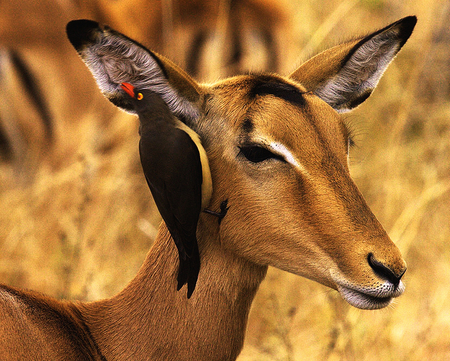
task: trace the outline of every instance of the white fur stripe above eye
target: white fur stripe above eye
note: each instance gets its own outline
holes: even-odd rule
[[[293,155],[283,144],[277,142],[273,142],[268,146],[276,153],[284,157],[285,160],[290,164],[301,171],[302,173],[307,174],[308,174],[308,172],[304,166],[299,163]]]

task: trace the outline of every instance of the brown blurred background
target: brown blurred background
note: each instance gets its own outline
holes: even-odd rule
[[[110,296],[119,291],[136,273],[152,243],[159,220],[139,165],[137,120],[113,107],[99,92],[90,74],[65,37],[65,25],[69,20],[85,17],[104,22],[173,59],[203,82],[240,72],[268,70],[287,74],[308,57],[343,40],[368,33],[407,15],[418,15],[418,23],[411,38],[386,73],[371,98],[346,118],[354,130],[357,144],[352,153],[352,173],[372,209],[405,256],[409,267],[405,276],[406,292],[389,307],[378,311],[360,311],[346,304],[337,293],[313,282],[271,268],[253,304],[245,346],[239,360],[450,360],[450,2],[446,0],[403,1],[395,0],[300,1],[252,0],[230,1],[220,0],[95,0],[24,0],[19,3],[7,0],[0,3],[0,282],[24,288],[32,288],[60,298],[91,300]]]

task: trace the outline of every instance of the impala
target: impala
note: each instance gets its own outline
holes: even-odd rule
[[[89,74],[74,52],[63,31],[68,21],[78,16],[78,12],[69,3],[49,0],[23,0],[20,7],[9,1],[0,2],[1,21],[0,25],[0,139],[0,151],[7,155],[3,158],[8,161],[16,171],[13,181],[17,183],[18,178],[29,178],[44,160],[53,165],[67,162],[67,154],[74,153],[77,145],[73,140],[72,133],[89,112],[85,104],[103,103],[103,100]],[[97,116],[96,120],[100,125],[103,119]]]
[[[176,248],[163,222],[154,243],[137,275],[124,290],[112,298],[89,303],[61,301],[30,291],[22,291],[6,286],[0,288],[0,359],[82,360],[234,360],[241,350],[250,306],[269,265],[312,279],[336,290],[352,305],[366,310],[385,307],[405,290],[401,279],[406,269],[405,261],[369,208],[350,176],[347,158],[351,140],[349,131],[339,114],[353,109],[369,96],[385,69],[409,37],[416,23],[416,17],[406,17],[377,32],[330,49],[312,58],[287,77],[270,74],[236,76],[213,84],[199,84],[167,59],[150,51],[116,31],[92,21],[82,20],[70,22],[67,28],[69,39],[93,74],[103,94],[118,107],[131,111],[129,99],[120,86],[123,81],[159,94],[173,114],[198,134],[208,157],[213,189],[206,211],[201,214],[197,228],[201,265],[197,286],[191,298],[187,298],[185,288],[177,292],[178,258]],[[227,212],[220,211],[225,201]],[[222,213],[220,220],[213,212]]]
[[[282,44],[292,41],[290,2],[283,0],[173,0],[166,1],[154,0],[111,1],[107,0],[80,1],[81,13],[87,17],[109,25],[120,31],[125,31],[129,36],[150,46],[154,50],[168,54],[179,63],[192,75],[217,79],[217,74],[228,75],[251,68],[261,70],[275,71],[279,69],[288,49],[283,49]],[[123,21],[124,17],[130,21]]]
[[[290,2],[286,0],[185,0],[181,1],[141,0],[116,1],[100,0],[58,1],[48,0],[22,0],[20,8],[10,1],[0,1],[0,90],[0,162],[5,161],[11,164],[22,177],[28,177],[44,159],[54,164],[67,164],[67,153],[74,154],[78,144],[74,143],[71,135],[90,110],[85,104],[101,103],[91,107],[100,114],[94,120],[102,128],[111,117],[108,104],[100,110],[103,100],[89,74],[85,70],[61,30],[71,18],[88,17],[111,25],[142,41],[153,49],[169,54],[190,72],[204,78],[215,77],[250,68],[254,69],[276,71],[284,64],[281,60],[288,58],[289,47],[281,44],[292,42]],[[133,20],[123,22],[124,18]]]

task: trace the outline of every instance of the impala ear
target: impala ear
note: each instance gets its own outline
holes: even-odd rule
[[[369,97],[387,67],[411,35],[417,21],[416,16],[411,16],[402,19],[380,30],[365,37],[329,49],[312,58],[300,66],[290,77],[299,82],[309,91],[314,93],[337,111],[343,113],[354,109]]]
[[[92,73],[102,93],[115,105],[129,112],[134,112],[128,97],[120,87],[121,83],[126,82],[142,89],[149,89],[159,94],[167,104],[172,112],[177,116],[194,122],[199,117],[198,103],[200,99],[200,86],[181,69],[167,59],[150,51],[140,44],[106,26],[102,27],[96,22],[88,20],[75,20],[68,23],[66,29],[68,38]]]

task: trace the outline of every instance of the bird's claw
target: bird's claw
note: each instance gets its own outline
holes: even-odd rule
[[[220,207],[220,212],[217,212],[207,209],[204,210],[205,213],[213,215],[217,217],[218,217],[218,219],[219,225],[223,219],[226,215],[228,211],[229,207],[228,206],[228,200],[225,200],[221,202]]]

